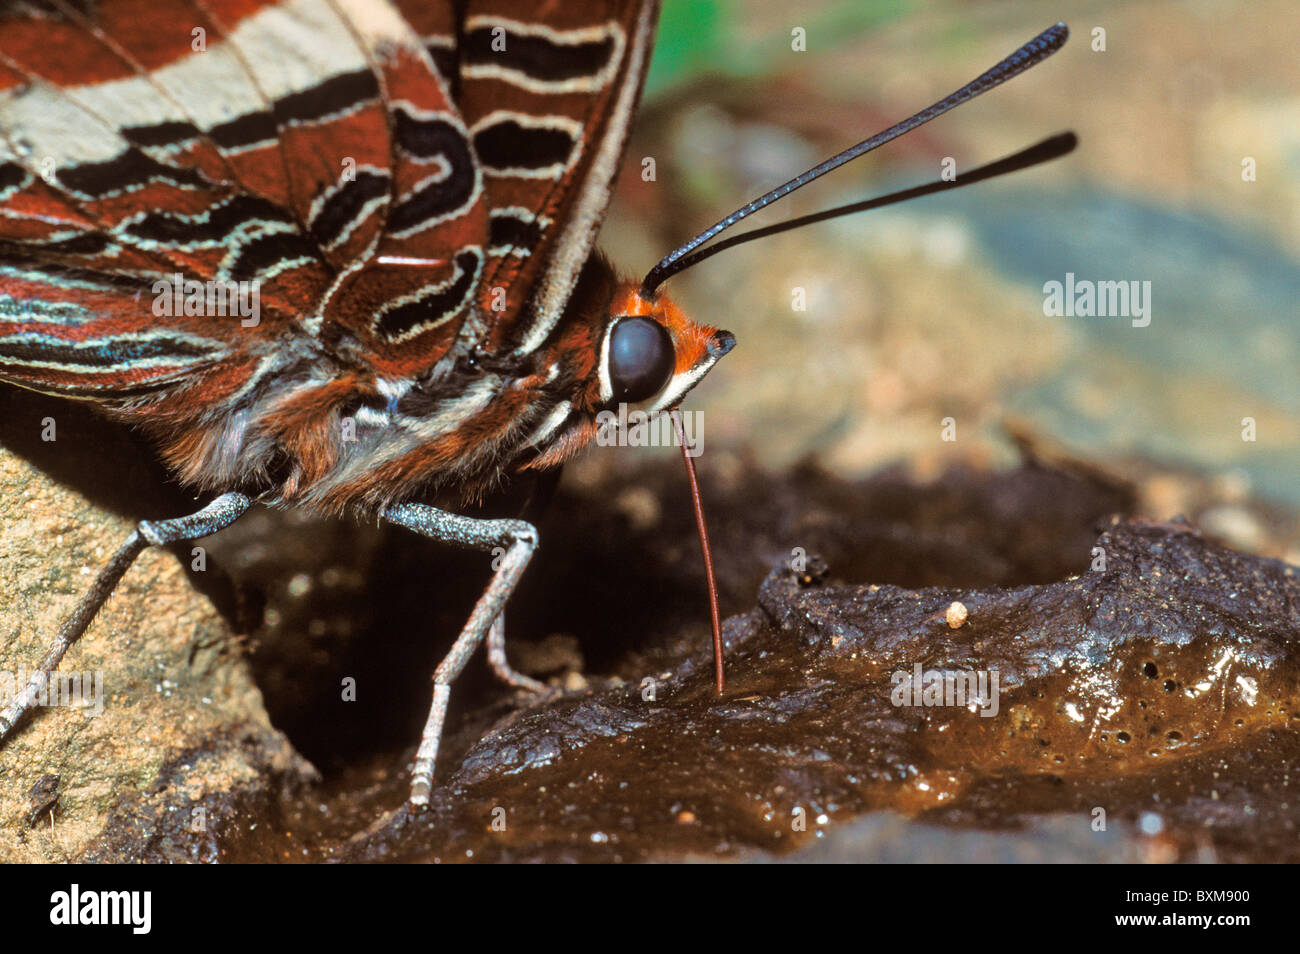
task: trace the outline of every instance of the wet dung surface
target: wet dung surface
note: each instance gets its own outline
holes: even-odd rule
[[[1158,849],[1177,858],[1211,851],[1219,860],[1296,860],[1299,814],[1292,772],[1297,751],[1297,634],[1300,630],[1300,577],[1294,567],[1225,550],[1186,526],[1117,521],[1096,539],[1106,566],[1057,583],[1004,589],[904,588],[878,585],[830,585],[782,567],[763,582],[756,609],[726,621],[731,682],[721,700],[710,689],[708,660],[696,651],[641,684],[608,685],[534,704],[495,725],[437,794],[435,811],[412,817],[403,812],[349,846],[343,857],[355,860],[641,860],[762,850],[792,851],[860,812],[888,810],[932,824],[995,829],[1028,825],[1041,815],[1063,815],[1089,833],[1098,807],[1116,824],[1141,822],[1159,836]],[[937,676],[997,669],[1000,698],[973,698],[963,707],[923,692],[925,705],[896,705],[902,687],[933,685]],[[967,606],[968,620],[954,630],[943,613],[954,600]]]

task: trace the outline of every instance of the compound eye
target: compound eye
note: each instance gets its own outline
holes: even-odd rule
[[[642,317],[621,318],[612,331],[609,349],[609,376],[615,402],[637,403],[654,395],[666,385],[673,371],[676,357],[671,339],[666,329],[656,321]]]

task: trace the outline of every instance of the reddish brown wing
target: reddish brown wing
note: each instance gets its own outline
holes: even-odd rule
[[[527,353],[553,328],[595,239],[648,59],[656,11],[654,3],[470,4],[458,18],[451,3],[401,0],[400,11],[381,0],[203,0],[107,0],[73,7],[61,2],[6,7],[0,14],[0,378],[55,393],[118,401],[184,381],[188,400],[200,399],[215,412],[317,351],[340,353],[390,381],[431,369],[457,338]],[[159,316],[152,311],[154,281],[179,273],[186,279],[256,283],[260,290],[260,325],[203,314]]]
[[[20,4],[0,10],[0,378],[60,394],[118,401],[183,380],[209,404],[234,398],[322,344],[352,343],[385,374],[427,367],[445,350],[470,304],[456,310],[439,298],[431,321],[427,293],[454,284],[464,248],[486,245],[487,219],[464,128],[421,42],[394,8],[378,0],[204,0],[105,0],[92,4]],[[261,318],[257,327],[208,314],[158,316],[153,309],[153,282],[178,272],[187,280],[257,283]],[[423,263],[387,268],[381,258],[414,253]],[[430,5],[450,28],[451,4]]]
[[[468,131],[451,99],[451,78],[439,75],[422,38],[395,7],[363,0],[347,0],[345,14],[368,52],[373,70],[379,76],[388,115],[389,162],[386,200],[378,212],[383,231],[341,278],[328,297],[321,333],[330,346],[341,350],[353,346],[353,359],[373,367],[385,379],[413,377],[431,368],[450,348],[472,308],[486,258],[487,222],[482,172],[473,155]],[[420,6],[421,28],[453,36],[458,25],[451,3],[426,2]],[[358,197],[351,206],[378,193],[381,182],[376,170],[361,169],[372,177],[368,186],[361,177],[339,188]]]
[[[209,240],[159,242],[158,227],[195,225],[207,210],[228,209],[241,191],[227,155],[210,139],[201,137],[185,112],[151,81],[147,68],[111,39],[112,31],[127,32],[125,20],[144,11],[125,3],[106,11],[98,28],[73,11],[58,7],[8,6],[0,17],[0,174],[6,184],[0,194],[0,288],[5,304],[0,341],[0,370],[10,380],[58,393],[114,399],[172,380],[199,366],[209,367],[232,357],[229,329],[183,318],[164,324],[152,319],[150,279],[181,270],[192,277],[240,274],[254,238],[226,249]],[[160,11],[165,26],[154,35],[158,60],[166,37],[174,37],[172,60],[188,55],[194,15],[165,27],[174,9]],[[302,281],[268,290],[268,310],[273,313],[303,304]],[[264,200],[259,207],[268,233],[293,227],[285,212]],[[170,210],[177,218],[163,222],[155,210]],[[300,279],[314,267],[308,260],[299,264]]]
[[[425,39],[437,61],[456,64],[456,100],[483,172],[490,233],[484,270],[467,335],[493,351],[530,352],[544,340],[562,314],[578,274],[591,252],[609,197],[649,59],[658,9],[657,2],[573,2],[529,3],[516,0],[470,0],[457,36],[440,33],[429,17],[430,5],[420,0],[396,0],[406,16]]]

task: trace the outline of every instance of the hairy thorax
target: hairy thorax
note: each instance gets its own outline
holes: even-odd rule
[[[141,425],[156,438],[167,461],[185,483],[206,491],[244,490],[269,503],[332,513],[369,512],[425,493],[476,501],[521,471],[550,468],[576,453],[595,436],[595,417],[600,400],[597,370],[600,346],[617,282],[607,262],[593,256],[572,297],[568,310],[547,341],[530,354],[512,353],[508,343],[491,351],[464,340],[417,378],[386,379],[339,347],[305,346],[300,341],[263,344],[248,353],[239,391],[214,397],[214,381],[199,378],[151,400],[121,407],[117,414]]]

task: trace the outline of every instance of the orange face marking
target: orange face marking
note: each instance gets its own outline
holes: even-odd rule
[[[613,303],[613,314],[619,316],[632,316],[649,317],[663,325],[668,331],[673,341],[676,355],[674,374],[681,374],[691,369],[706,357],[711,342],[718,329],[712,326],[695,323],[665,294],[661,292],[653,300],[641,296],[638,283],[628,282],[615,296]]]

